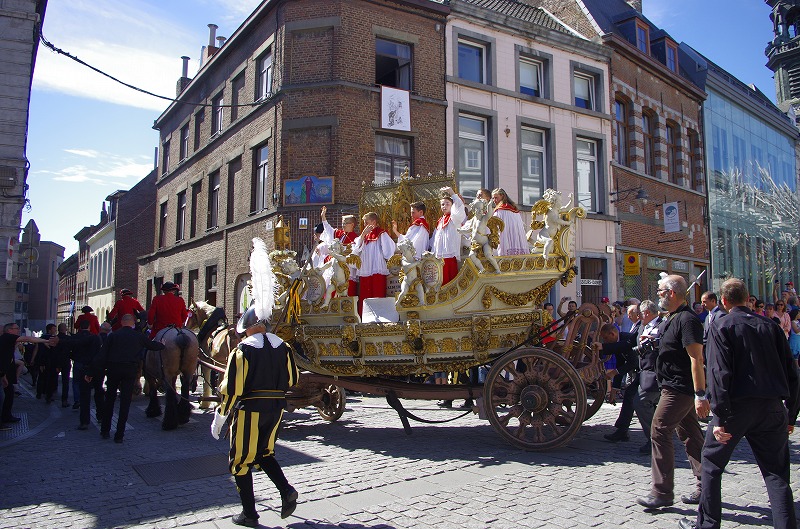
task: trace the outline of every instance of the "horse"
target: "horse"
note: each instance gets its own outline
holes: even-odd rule
[[[190,390],[195,374],[198,361],[199,347],[196,335],[188,329],[170,326],[159,331],[154,340],[163,342],[166,347],[160,351],[147,351],[144,363],[144,373],[150,399],[146,412],[147,417],[156,417],[162,414],[157,392],[161,386],[165,393],[165,409],[162,424],[162,430],[172,430],[189,421],[192,407],[188,399]],[[179,375],[181,379],[181,394],[177,395],[176,382]]]
[[[233,326],[228,325],[223,307],[215,307],[203,301],[195,301],[191,300],[189,307],[193,315],[187,320],[187,326],[191,329],[197,329],[197,336],[201,352],[205,361],[224,370],[226,366],[226,361],[230,353],[236,346],[240,340],[236,334]],[[212,387],[216,385],[217,371],[201,363],[201,375],[203,379],[203,397],[199,406],[202,410],[211,407],[209,398],[212,394]]]

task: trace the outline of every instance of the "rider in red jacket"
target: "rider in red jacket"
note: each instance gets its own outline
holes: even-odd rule
[[[120,292],[120,297],[106,318],[112,325],[112,331],[118,330],[122,327],[121,320],[125,314],[130,314],[135,317],[140,313],[145,311],[137,299],[133,296],[133,292],[127,288],[123,288]]]
[[[184,327],[188,315],[188,311],[184,300],[176,294],[180,287],[171,282],[165,282],[161,288],[163,294],[154,297],[148,313],[148,323],[151,328],[151,339],[154,338],[159,331],[171,325],[180,328]]]
[[[80,325],[82,321],[89,321],[89,329],[88,329],[91,334],[98,335],[100,334],[100,325],[98,317],[94,314],[92,307],[88,306],[84,306],[81,310],[82,314],[77,317],[74,323],[75,329],[80,329]]]

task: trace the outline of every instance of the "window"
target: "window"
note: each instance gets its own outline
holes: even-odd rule
[[[412,76],[411,67],[411,46],[382,39],[376,38],[376,45],[375,74],[375,84],[382,85],[407,90],[411,90],[411,80]]]
[[[666,66],[674,72],[678,73],[678,54],[677,47],[673,45],[668,43],[666,49]]]
[[[195,299],[195,292],[197,283],[199,279],[199,269],[189,270],[188,277],[188,289],[187,294],[189,299]]]
[[[177,210],[176,233],[176,241],[182,241],[185,237],[186,209],[186,191],[183,191],[177,194]]]
[[[636,26],[636,45],[638,49],[644,53],[649,55],[649,30],[647,26],[639,21],[637,21]]]
[[[245,82],[245,75],[243,71],[233,80],[231,85],[232,89],[231,94],[231,108],[230,113],[232,122],[238,119],[239,108]]]
[[[211,305],[216,307],[217,279],[217,265],[214,265],[206,267],[205,284],[206,286],[205,301]]]
[[[162,248],[166,246],[166,235],[167,213],[167,202],[163,202],[160,206],[159,225],[159,232],[158,247]]]
[[[257,64],[258,70],[257,74],[256,95],[256,100],[261,100],[270,97],[272,92],[273,60],[271,51],[269,51],[264,55],[258,59]]]
[[[459,164],[458,185],[462,196],[475,196],[479,189],[486,187],[487,175],[486,167],[487,151],[487,119],[466,115],[460,115],[458,122],[458,154]]]
[[[108,250],[108,282],[107,286],[111,286],[114,281],[114,274],[113,276],[114,268],[114,264],[113,257],[114,251],[113,246],[110,246]]]
[[[181,286],[182,282],[182,273],[178,272],[173,275],[173,283],[178,286]]]
[[[521,159],[522,163],[521,194],[521,205],[532,205],[541,198],[544,189],[546,164],[546,136],[545,131],[537,129],[523,127],[521,131]]]
[[[209,191],[208,204],[207,229],[210,229],[218,227],[218,212],[219,202],[220,180],[220,171],[218,170],[209,175]]]
[[[162,170],[161,174],[164,175],[169,172],[170,152],[170,141],[168,140],[163,142],[162,147]]]
[[[195,237],[197,230],[197,216],[199,201],[199,196],[201,192],[202,186],[201,182],[197,182],[192,185],[191,192],[190,234],[190,237]]]
[[[268,167],[268,159],[269,149],[268,145],[264,145],[255,150],[255,172],[253,176],[251,187],[251,212],[258,212],[267,208],[267,186],[269,172]]]
[[[655,177],[655,143],[653,130],[654,124],[654,119],[651,113],[643,111],[642,118],[643,145],[644,149],[644,173]]]
[[[698,163],[700,159],[699,154],[699,134],[695,131],[689,130],[687,133],[689,146],[689,177],[691,190],[697,190],[701,187],[702,181],[701,177],[697,176],[703,174],[701,168],[698,167]]]
[[[235,200],[235,183],[242,168],[242,161],[241,157],[238,157],[228,164],[227,198],[226,203],[226,223],[229,224],[234,222],[234,216],[235,212],[234,208]]]
[[[592,140],[581,138],[577,138],[576,144],[577,152],[577,201],[579,205],[588,211],[592,212],[596,212],[600,210],[598,202],[598,177],[597,142]]]
[[[221,133],[223,126],[223,119],[224,115],[223,110],[224,100],[223,95],[221,92],[219,95],[212,99],[212,127],[211,132],[212,136]]]
[[[629,136],[628,129],[628,115],[626,103],[616,98],[615,103],[614,123],[615,127],[615,159],[617,163],[627,166],[629,165],[628,150],[628,140]]]
[[[519,91],[524,94],[537,97],[543,97],[542,83],[543,79],[543,64],[539,61],[521,57],[519,64],[519,77],[520,81]]]
[[[579,73],[575,73],[573,78],[574,88],[574,102],[577,107],[593,110],[595,109],[594,85],[595,81],[594,77],[590,75]]]
[[[200,148],[201,142],[201,136],[202,126],[204,122],[204,109],[195,114],[194,142],[194,151],[196,151]]]
[[[458,77],[462,79],[479,83],[485,83],[487,78],[486,71],[486,46],[477,43],[460,40],[458,42]]]
[[[183,161],[188,157],[189,149],[189,125],[188,123],[180,129],[180,133],[179,160]]]
[[[374,179],[375,183],[383,183],[392,182],[398,180],[407,166],[410,174],[412,169],[411,158],[411,140],[406,138],[376,134],[375,139],[375,170]]]
[[[667,169],[668,173],[669,181],[673,183],[678,183],[678,179],[680,175],[678,164],[678,149],[680,136],[678,130],[674,125],[668,124],[666,128]]]

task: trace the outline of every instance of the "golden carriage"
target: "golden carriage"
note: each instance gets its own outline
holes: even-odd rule
[[[335,420],[343,413],[344,388],[388,396],[408,431],[407,416],[397,398],[476,398],[480,412],[506,440],[529,451],[563,446],[573,438],[582,423],[600,407],[605,393],[605,375],[602,361],[587,345],[600,324],[598,308],[587,304],[557,323],[541,308],[555,282],[567,285],[575,276],[572,236],[576,220],[586,216],[582,208],[561,207],[560,202],[541,201],[534,208],[533,229],[545,227],[536,215],[551,212],[562,221],[552,230],[547,258],[542,254],[543,240],[534,241],[532,254],[496,257],[500,272],[496,273],[487,265],[482,272],[471,259],[463,259],[457,277],[443,286],[441,261],[428,254],[420,262],[417,280],[423,289],[401,288],[404,274],[398,274],[400,259],[390,259],[389,292],[398,292],[397,297],[364,300],[364,318],[357,314],[357,298],[347,296],[346,284],[336,285],[336,296],[326,296],[323,275],[309,267],[294,270],[294,281],[290,283],[291,271],[281,267],[282,258],[289,262],[294,253],[273,252],[272,256],[278,272],[288,272],[275,314],[276,331],[294,347],[297,363],[306,371],[289,398],[296,405],[315,404],[326,419]],[[417,200],[424,200],[432,227],[438,216],[438,190],[445,185],[453,186],[453,173],[412,178],[405,175],[398,183],[384,186],[364,185],[360,211],[378,211],[383,227],[396,218],[402,230],[409,224],[408,205]],[[488,366],[484,384],[462,385],[435,385],[410,382],[435,372],[462,372],[478,366]],[[543,340],[547,337],[562,338],[568,323],[565,339]]]

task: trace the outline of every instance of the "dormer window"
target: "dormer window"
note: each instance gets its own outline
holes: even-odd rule
[[[636,23],[636,45],[639,50],[648,55],[649,55],[649,29],[647,25],[642,22],[637,20]]]
[[[678,73],[678,51],[677,46],[667,41],[666,50],[666,66],[672,71]]]

